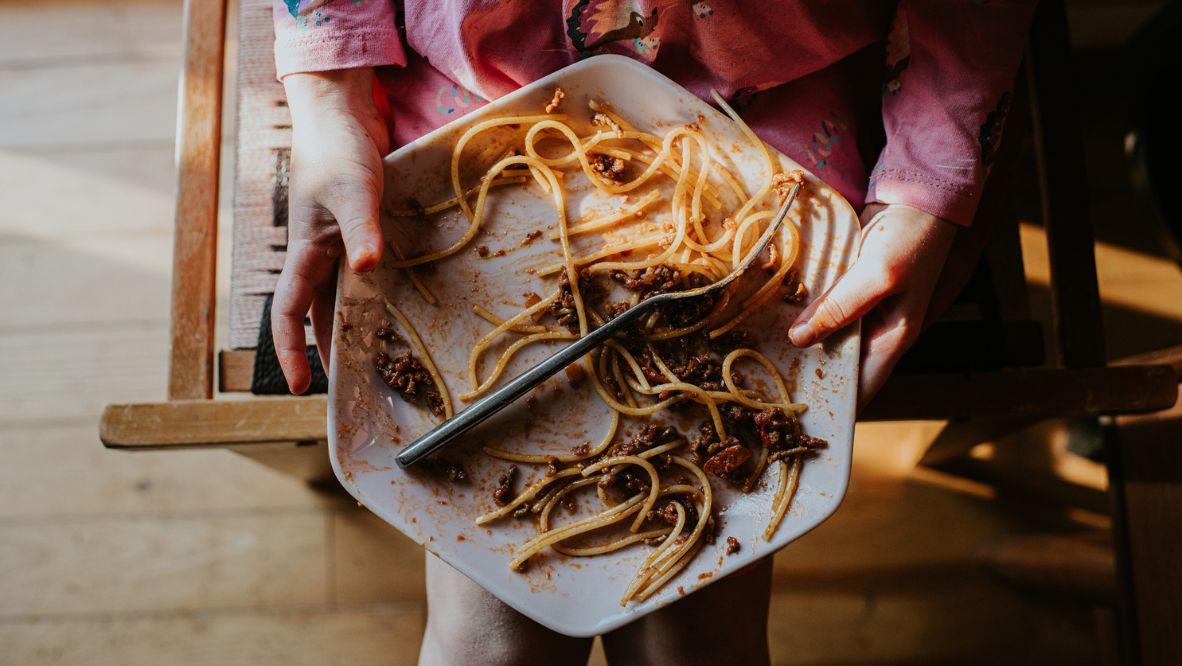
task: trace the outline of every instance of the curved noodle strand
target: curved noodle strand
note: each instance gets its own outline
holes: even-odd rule
[[[532,157],[519,155],[507,157],[496,163],[490,170],[482,184],[478,194],[476,210],[471,214],[469,227],[460,239],[447,248],[409,259],[393,262],[392,265],[397,268],[405,268],[435,261],[449,256],[457,252],[469,243],[475,237],[481,226],[488,196],[488,192],[497,174],[510,166],[521,164],[528,165],[544,175],[551,190],[560,224],[565,224],[565,204],[558,180],[551,169]],[[462,197],[459,204],[467,211],[467,203]]]
[[[610,418],[611,422],[605,435],[596,446],[581,454],[548,455],[544,454],[521,454],[493,447],[483,447],[483,451],[487,454],[494,457],[515,462],[539,464],[547,464],[552,461],[563,462],[576,462],[596,457],[608,448],[614,439],[618,429],[620,412],[612,409]]]

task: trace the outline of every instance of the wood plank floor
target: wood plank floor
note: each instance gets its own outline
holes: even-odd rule
[[[164,0],[0,2],[0,283],[0,551],[0,663],[25,664],[394,664],[414,663],[425,614],[420,551],[393,530],[339,495],[319,492],[230,452],[117,453],[100,448],[96,418],[104,403],[160,399],[164,396],[173,190],[172,141],[181,26],[180,2]],[[850,495],[833,519],[777,556],[771,631],[774,660],[778,665],[993,661],[1097,663],[1105,649],[1092,607],[1077,600],[1041,597],[1005,586],[982,567],[980,554],[1001,538],[1030,531],[1104,525],[1099,515],[1048,516],[1025,510],[987,486],[949,479],[914,466],[941,424],[906,423],[859,426]],[[1166,334],[1182,326],[1182,280],[1173,264],[1107,245],[1098,252],[1109,307],[1154,320]],[[1068,469],[1075,480],[1102,487],[1103,471],[1089,462],[1066,458],[1053,426],[1021,441],[1015,464]],[[1024,233],[1033,281],[1045,280],[1045,248],[1033,226]],[[984,456],[1008,446],[1003,442],[979,451]]]

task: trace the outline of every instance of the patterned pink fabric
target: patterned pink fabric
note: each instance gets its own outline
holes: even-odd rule
[[[274,0],[278,75],[373,65],[390,99],[392,139],[398,146],[578,59],[603,52],[626,55],[656,68],[707,100],[712,87],[732,101],[760,136],[834,186],[852,202],[905,203],[962,225],[971,222],[1002,129],[1035,0],[854,0],[764,2],[664,0],[407,0],[393,4],[388,0]]]

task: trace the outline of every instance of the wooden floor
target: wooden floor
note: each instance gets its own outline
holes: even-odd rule
[[[104,403],[162,399],[164,394],[173,188],[172,135],[179,54],[180,2],[160,0],[0,2],[0,448],[0,664],[414,663],[425,611],[420,551],[371,515],[335,494],[323,494],[228,452],[119,453],[102,450],[96,435],[98,414]],[[1105,641],[1088,604],[1009,588],[981,567],[981,555],[1005,537],[1035,530],[1104,526],[1104,516],[1083,511],[1049,516],[987,486],[949,479],[914,465],[941,424],[888,424],[859,427],[853,480],[844,506],[833,519],[777,556],[771,644],[777,664],[842,664],[1010,660],[1085,663],[1103,661]],[[1182,279],[1174,265],[1140,252],[1105,244],[1099,251],[1104,294],[1111,312],[1125,313],[1168,338],[1182,327]],[[1012,442],[979,449],[980,456],[1007,450],[1015,464],[1054,468],[1080,482],[1101,488],[1103,472],[1092,463],[1064,456],[1060,429],[1052,425]],[[1047,281],[1040,236],[1032,226],[1024,236],[1036,288]]]

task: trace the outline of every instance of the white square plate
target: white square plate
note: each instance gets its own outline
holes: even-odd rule
[[[524,291],[552,292],[531,270],[561,258],[558,244],[545,238],[523,245],[526,232],[554,225],[553,204],[534,187],[493,189],[489,221],[469,247],[419,273],[440,301],[429,306],[387,260],[371,275],[341,270],[330,377],[329,442],[332,466],[342,484],[359,502],[517,610],[555,631],[574,636],[602,634],[663,606],[781,548],[822,522],[835,510],[845,493],[850,467],[860,338],[855,330],[826,345],[798,351],[784,341],[789,323],[801,307],[772,302],[744,325],[788,381],[795,400],[810,405],[801,420],[805,433],[827,439],[830,447],[805,463],[799,489],[788,513],[770,543],[760,537],[769,519],[777,471],[770,468],[759,487],[747,495],[716,481],[720,523],[718,542],[703,547],[690,565],[647,601],[621,606],[618,600],[648,549],[638,545],[609,555],[575,560],[552,553],[535,560],[523,574],[509,571],[513,548],[533,535],[532,521],[510,519],[478,527],[473,518],[493,508],[492,489],[507,463],[484,456],[478,446],[492,442],[521,450],[559,452],[600,436],[609,411],[586,385],[572,386],[561,373],[543,385],[531,412],[516,404],[454,445],[443,457],[462,461],[470,480],[454,486],[419,469],[400,470],[394,460],[396,452],[435,425],[427,411],[396,398],[374,370],[375,330],[386,319],[382,298],[396,302],[421,334],[459,409],[465,404],[454,397],[467,388],[467,357],[474,341],[492,327],[470,310],[476,302],[505,318],[521,310]],[[589,123],[588,100],[602,100],[640,129],[661,134],[680,124],[698,122],[714,146],[715,157],[726,161],[751,192],[768,176],[760,153],[728,118],[657,72],[624,57],[600,56],[581,61],[487,105],[394,152],[386,160],[385,209],[405,209],[408,196],[427,204],[451,198],[450,161],[455,140],[470,126],[489,118],[540,113],[557,85],[567,93],[561,109],[573,123]],[[853,209],[833,190],[810,174],[791,215],[802,231],[802,255],[797,264],[812,295],[828,289],[856,256],[859,228]],[[427,223],[383,215],[384,232],[408,253],[446,246],[468,225],[460,212],[454,208]],[[481,135],[466,152],[465,183],[472,183],[505,148],[513,129]],[[538,343],[519,354],[501,379],[507,379],[558,349]],[[588,188],[567,194],[570,219],[597,208],[597,193]],[[726,536],[735,536],[743,544],[739,553],[726,557]],[[775,151],[785,171],[802,167]],[[472,249],[485,244],[494,256],[480,259]],[[542,471],[518,465],[527,476],[518,488]]]

